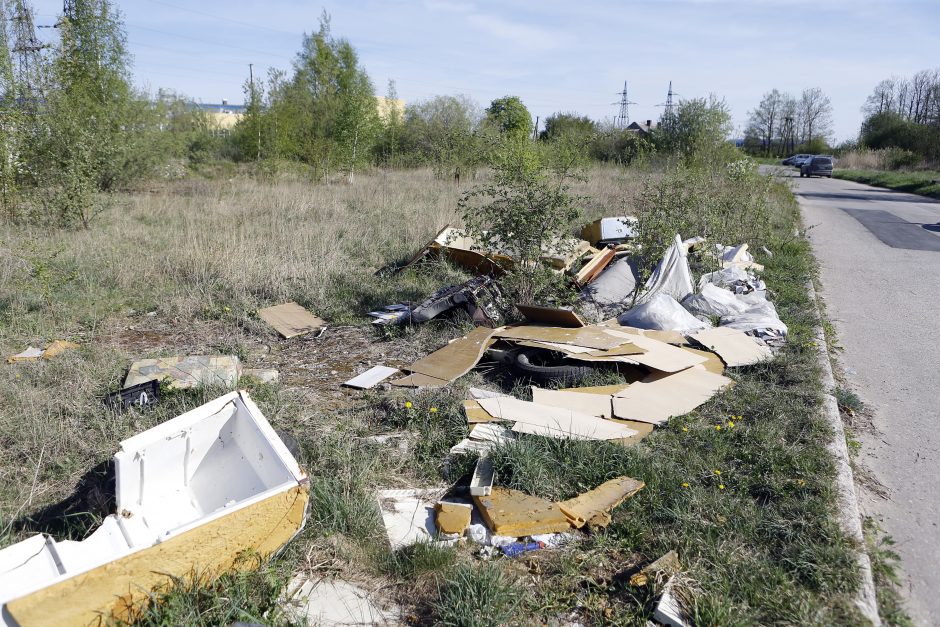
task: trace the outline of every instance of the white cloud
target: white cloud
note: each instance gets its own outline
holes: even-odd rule
[[[543,51],[552,50],[572,44],[575,39],[567,33],[555,32],[535,26],[509,21],[493,15],[474,14],[467,16],[466,21],[481,31],[493,37],[511,42],[522,48],[533,51]]]

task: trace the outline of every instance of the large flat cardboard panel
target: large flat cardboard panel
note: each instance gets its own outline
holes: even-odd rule
[[[391,381],[391,385],[401,387],[424,388],[430,388],[443,387],[449,384],[450,381],[434,377],[419,373],[414,374]]]
[[[494,398],[477,401],[487,412],[502,419],[517,422],[512,431],[545,435],[553,437],[568,437],[576,439],[618,439],[635,435],[635,431],[624,426],[590,415],[561,408],[545,406],[513,398]]]
[[[468,424],[488,423],[489,422],[497,421],[500,419],[491,415],[479,405],[479,401],[470,399],[463,401],[464,410]]]
[[[655,424],[636,421],[613,418],[612,421],[626,426],[636,431],[636,435],[626,438],[622,438],[614,441],[620,444],[627,446],[635,445],[644,439],[654,431]]]
[[[666,343],[680,346],[689,344],[687,338],[676,330],[668,330],[640,329],[635,327],[625,326],[620,326],[618,322],[614,319],[615,324],[609,325],[618,328],[622,331],[632,335],[640,335]]]
[[[537,404],[560,408],[567,409],[597,417],[608,418],[612,417],[611,395],[544,389],[532,386],[533,402]]]
[[[321,328],[326,325],[325,321],[315,316],[295,302],[291,302],[258,310],[259,317],[266,322],[285,338],[291,338]]]
[[[307,486],[299,486],[235,511],[154,545],[6,603],[6,609],[20,625],[82,626],[96,623],[111,616],[127,621],[149,600],[149,592],[159,586],[172,585],[174,576],[185,582],[191,582],[195,570],[209,582],[230,569],[246,570],[258,567],[258,559],[265,559],[282,546],[301,528],[309,494]]]
[[[586,326],[585,322],[573,311],[565,309],[521,304],[514,305],[524,317],[531,322],[538,324],[550,325],[559,327],[578,328]]]
[[[633,384],[613,397],[613,410],[616,417],[624,419],[663,425],[670,417],[684,415],[707,401],[719,391],[732,384],[732,379],[709,372],[700,365],[651,382],[640,382]]]
[[[632,336],[632,341],[641,348],[646,349],[645,353],[630,355],[628,359],[653,369],[665,372],[678,372],[707,361],[706,358],[693,354],[671,345],[642,335]]]
[[[735,367],[751,365],[773,358],[773,354],[769,347],[759,344],[750,336],[739,330],[726,327],[718,327],[696,333],[690,336],[694,340],[717,354],[728,367]]]
[[[699,349],[688,346],[681,347],[681,349],[704,358],[707,360],[700,365],[705,368],[705,369],[716,374],[723,374],[725,369],[725,364],[718,355],[712,352]]]
[[[570,392],[574,392],[582,394],[598,394],[611,396],[629,387],[629,383],[622,384],[618,384],[601,386],[595,386],[568,388],[562,388],[558,391]]]
[[[477,364],[486,348],[491,344],[491,338],[496,330],[485,327],[478,327],[466,336],[455,340],[438,350],[412,364],[408,368],[411,372],[448,381],[453,381],[467,373]]]
[[[495,333],[494,337],[510,339],[551,342],[563,344],[567,344],[594,349],[607,350],[617,347],[625,343],[624,338],[610,335],[605,327],[589,326],[576,329],[544,326],[527,325],[504,328]]]

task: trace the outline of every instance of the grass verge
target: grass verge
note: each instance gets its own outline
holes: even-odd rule
[[[940,199],[940,172],[934,171],[919,171],[915,172],[899,171],[855,170],[834,170],[833,177],[909,193]]]

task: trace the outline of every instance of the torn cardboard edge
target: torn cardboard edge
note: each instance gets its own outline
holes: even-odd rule
[[[493,329],[485,327],[478,327],[464,337],[455,339],[440,349],[413,363],[407,368],[412,374],[407,377],[393,381],[392,385],[414,387],[441,387],[459,378],[472,370],[482,357],[483,353],[492,343],[492,338],[500,329]]]
[[[770,348],[757,342],[754,338],[739,330],[727,327],[717,327],[693,334],[689,337],[709,350],[717,354],[728,367],[736,367],[753,365],[773,358],[773,353]]]
[[[283,337],[287,339],[308,333],[326,326],[326,322],[313,314],[295,302],[291,302],[261,309],[256,312],[260,318],[273,328]]]

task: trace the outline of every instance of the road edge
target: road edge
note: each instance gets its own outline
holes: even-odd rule
[[[807,281],[807,291],[816,306],[818,320],[814,333],[817,346],[817,354],[822,374],[823,398],[822,411],[833,432],[832,439],[827,446],[835,461],[839,516],[843,531],[857,543],[856,557],[861,581],[855,600],[856,606],[874,627],[881,627],[870,557],[867,553],[854,478],[846,442],[844,426],[834,393],[836,385],[823,324],[823,310],[812,279]]]

